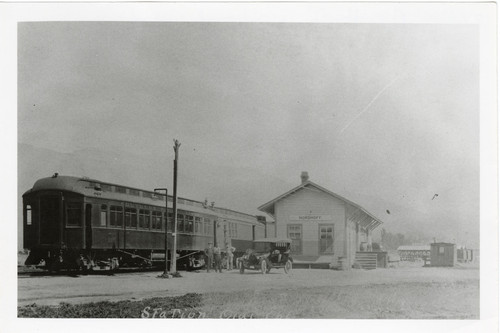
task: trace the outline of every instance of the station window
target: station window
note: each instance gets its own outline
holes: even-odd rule
[[[292,241],[291,248],[291,253],[297,254],[301,254],[302,252],[302,226],[300,225],[289,225],[288,224],[287,229],[288,239],[289,237]]]
[[[101,205],[100,220],[100,226],[106,226],[107,224],[107,205]]]
[[[82,212],[82,208],[80,204],[78,203],[71,203],[67,202],[66,207],[67,225],[76,226],[82,225],[81,224]]]
[[[125,219],[126,225],[127,227],[136,228],[137,226],[137,210],[134,208],[125,208]]]
[[[110,206],[110,226],[122,226],[123,218],[123,207],[121,206]]]
[[[333,232],[333,225],[320,225],[319,228],[319,250],[320,254],[331,253],[334,251],[333,246],[334,235]]]
[[[445,247],[441,246],[439,248],[439,253],[440,255],[444,255],[444,251],[445,253],[444,249],[444,248]]]
[[[139,211],[139,227],[149,229],[150,223],[150,212],[149,210],[141,209]]]
[[[26,205],[26,221],[27,225],[32,225],[32,210],[31,205]]]
[[[152,214],[152,229],[162,230],[162,213],[158,211],[153,211]]]

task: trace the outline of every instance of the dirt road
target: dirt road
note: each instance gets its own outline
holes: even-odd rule
[[[462,281],[479,281],[479,268],[441,268],[401,267],[389,269],[378,269],[369,271],[359,270],[341,271],[296,269],[290,274],[286,274],[281,270],[274,270],[269,274],[263,275],[257,272],[249,271],[242,275],[236,270],[222,273],[190,272],[182,272],[182,278],[168,279],[158,278],[159,272],[120,274],[112,276],[91,275],[74,277],[62,276],[30,277],[21,275],[18,279],[18,306],[35,303],[42,305],[54,305],[65,302],[74,304],[107,300],[111,301],[140,299],[154,297],[183,295],[189,292],[203,293],[212,292],[233,292],[245,290],[251,290],[257,292],[273,289],[292,290],[308,287],[363,286],[374,284],[388,284],[412,282],[421,282],[454,283]]]

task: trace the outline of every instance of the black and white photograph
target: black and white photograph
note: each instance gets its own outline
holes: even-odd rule
[[[113,4],[64,4],[61,14],[49,12],[50,3],[19,7],[10,21],[15,81],[8,84],[14,103],[6,111],[11,117],[8,143],[14,151],[8,210],[12,211],[8,238],[18,263],[8,283],[14,298],[9,310],[24,329],[57,317],[53,331],[71,327],[72,319],[135,319],[180,328],[184,322],[202,329],[209,319],[254,319],[269,330],[280,329],[280,325],[335,325],[343,318],[343,330],[365,318],[363,330],[370,330],[370,324],[397,320],[400,332],[405,323],[469,325],[469,329],[498,330],[498,237],[496,74],[495,44],[490,42],[496,31],[495,5],[446,3],[408,4],[260,3],[164,4]],[[242,322],[220,323],[233,332]],[[112,330],[128,328],[122,321],[117,324]]]

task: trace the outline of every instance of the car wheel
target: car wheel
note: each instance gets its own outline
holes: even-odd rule
[[[267,264],[266,260],[262,260],[261,263],[261,272],[262,274],[266,274],[267,272]]]
[[[269,273],[272,267],[271,262],[268,260],[266,260],[267,268],[266,273]]]
[[[288,260],[285,265],[284,269],[287,274],[291,272],[292,268],[292,262],[289,260]]]

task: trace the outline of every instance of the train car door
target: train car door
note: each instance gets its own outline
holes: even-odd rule
[[[213,245],[217,244],[218,240],[217,239],[217,223],[218,225],[217,219],[214,219],[213,224],[213,229],[214,243]]]
[[[92,205],[90,204],[86,204],[85,209],[85,249],[90,250],[92,246]]]
[[[40,233],[40,244],[54,244],[60,241],[60,233],[62,229],[61,208],[61,196],[52,196],[48,195],[46,196],[40,196],[40,223],[39,227]]]

